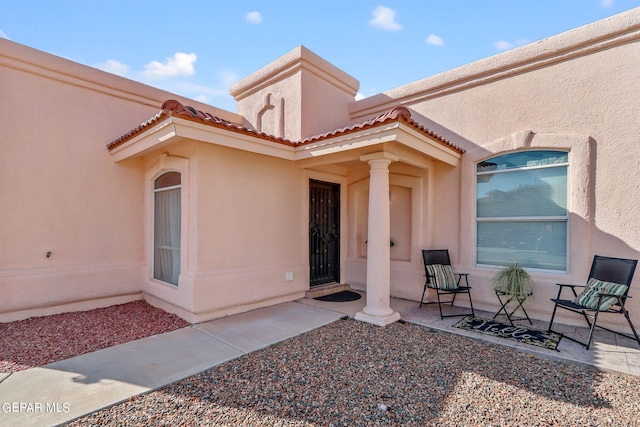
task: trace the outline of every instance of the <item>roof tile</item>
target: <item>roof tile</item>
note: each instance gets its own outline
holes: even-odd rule
[[[404,123],[429,136],[444,145],[461,153],[465,152],[444,138],[416,122],[411,116],[411,112],[405,106],[397,106],[389,111],[372,118],[364,122],[306,138],[296,142],[266,134],[228,121],[189,106],[184,105],[173,99],[165,101],[162,105],[161,111],[135,128],[108,144],[107,149],[112,150],[170,116],[178,117],[203,123],[218,128],[226,129],[233,132],[244,134],[281,144],[295,146],[309,144],[326,139],[382,125],[389,122],[396,121]]]

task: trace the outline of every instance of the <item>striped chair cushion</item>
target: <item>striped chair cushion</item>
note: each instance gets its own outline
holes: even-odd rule
[[[624,295],[627,292],[628,286],[599,280],[591,278],[582,292],[577,297],[572,300],[573,303],[596,310],[604,311],[608,309],[616,303],[617,299],[613,297],[603,297],[599,309],[598,306],[598,298],[599,294],[612,294],[620,296]]]
[[[456,289],[458,288],[458,284],[455,278],[454,274],[450,265],[433,264],[431,265],[426,265],[426,270],[429,277],[429,287],[445,290]]]

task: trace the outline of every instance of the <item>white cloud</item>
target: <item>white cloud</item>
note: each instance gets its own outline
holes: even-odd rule
[[[229,91],[229,86],[226,82],[212,81],[213,86],[203,85],[182,80],[171,83],[167,82],[167,85],[163,87],[165,90],[185,96],[216,107],[233,111],[235,107],[235,102]]]
[[[365,98],[365,95],[360,92],[357,92],[356,97],[355,95],[355,100],[357,101]]]
[[[188,54],[180,52],[176,52],[173,57],[167,58],[164,64],[157,61],[153,61],[146,65],[142,74],[147,78],[154,80],[163,79],[168,77],[183,76],[189,76],[195,74],[194,63],[197,59],[197,55],[193,53]]]
[[[181,80],[179,81],[168,82],[163,87],[167,90],[178,93],[193,99],[204,99],[204,98],[225,96],[229,95],[229,91],[228,87],[224,82],[217,87],[208,86]]]
[[[612,6],[614,2],[614,0],[601,0],[601,6],[607,8]]]
[[[438,46],[442,46],[445,44],[443,39],[441,37],[434,34],[431,34],[427,37],[426,42],[427,44],[432,45]]]
[[[236,72],[230,70],[222,69],[217,72],[216,76],[217,80],[218,80],[223,83],[226,87],[229,87],[241,79],[239,77]]]
[[[7,36],[8,35],[1,30],[0,31],[0,38],[6,39],[9,40],[11,39]]]
[[[402,28],[402,26],[395,21],[395,17],[396,11],[387,7],[383,6],[379,6],[372,12],[373,18],[368,22],[373,26],[381,29],[394,31]]]
[[[130,70],[129,66],[116,60],[111,59],[104,62],[105,63],[96,64],[95,67],[104,71],[121,76],[126,76]]]
[[[506,41],[504,40],[500,40],[494,43],[494,46],[496,50],[501,51],[509,50],[510,49],[527,44],[529,43],[529,39],[520,39],[513,42]]]
[[[510,49],[515,46],[512,43],[504,40],[501,40],[494,43],[494,46],[497,50],[502,51]]]
[[[258,24],[262,22],[262,17],[260,13],[256,11],[252,11],[252,12],[247,13],[246,18],[247,22],[254,24]]]
[[[132,70],[128,65],[115,60],[108,60],[102,63],[94,65],[95,68],[148,84],[163,90],[231,111],[235,110],[235,102],[229,93],[229,87],[240,79],[235,71],[228,69],[220,69],[210,76],[205,76],[206,84],[202,84],[192,81],[192,77],[195,73],[193,67],[196,58],[195,54],[176,53],[173,57],[167,59],[164,65],[154,61],[146,65],[144,71]]]
[[[221,108],[231,109],[235,104],[229,92],[230,86],[239,80],[236,72],[226,69],[216,71],[215,75],[206,77],[207,84],[202,84],[183,78],[170,78],[152,83],[155,87],[171,92]]]

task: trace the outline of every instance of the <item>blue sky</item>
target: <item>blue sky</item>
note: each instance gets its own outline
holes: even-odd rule
[[[305,46],[360,81],[360,98],[372,95],[608,17],[639,6],[640,0],[356,0],[293,1],[239,0],[230,1],[202,0],[192,2],[160,0],[38,0],[3,2],[0,17],[0,37],[198,100],[235,112],[235,104],[229,93],[229,86],[300,45]]]

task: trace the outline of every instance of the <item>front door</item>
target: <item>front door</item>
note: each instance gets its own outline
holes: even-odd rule
[[[316,286],[340,281],[340,185],[336,184],[311,180],[309,195],[309,210],[310,214],[309,225],[310,281],[310,286]]]

